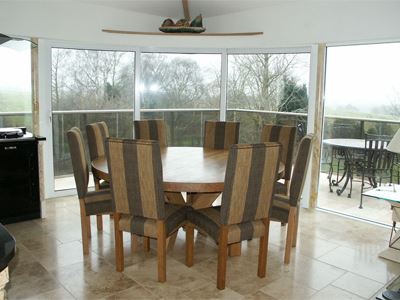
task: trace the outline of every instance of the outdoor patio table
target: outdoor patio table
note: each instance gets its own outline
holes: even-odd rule
[[[336,190],[337,195],[341,195],[347,187],[348,183],[352,184],[351,180],[353,175],[352,164],[354,160],[354,152],[358,150],[365,150],[365,139],[337,138],[333,139],[324,139],[322,144],[332,147],[333,150],[342,150],[344,154],[345,161],[344,168],[344,172],[341,178],[336,181],[332,180],[332,166],[329,172],[329,187],[332,192],[331,186],[336,186],[344,180],[342,187]],[[351,186],[350,191],[347,198],[351,198]]]

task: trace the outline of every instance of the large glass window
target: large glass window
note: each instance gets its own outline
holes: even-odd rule
[[[28,41],[18,40],[11,40],[0,45],[0,127],[27,127],[30,132],[32,129],[32,116],[31,71],[31,43]]]
[[[319,190],[318,207],[365,219],[376,222],[390,224],[392,213],[388,204],[382,201],[367,196],[363,196],[362,210],[360,208],[362,177],[366,175],[364,182],[363,191],[369,191],[376,183],[383,184],[390,182],[399,183],[398,156],[392,170],[382,170],[377,163],[378,159],[370,160],[371,155],[364,155],[365,146],[365,138],[371,137],[383,140],[390,139],[400,127],[400,82],[398,73],[400,68],[400,43],[377,44],[327,47],[327,56],[325,92],[324,124],[321,171]],[[341,140],[344,144],[343,148],[338,147]]]
[[[241,122],[240,137],[241,142],[258,142],[263,124],[270,123],[284,124],[295,126],[300,125],[300,129],[305,130],[308,96],[310,53],[288,54],[262,54],[229,54],[228,59],[228,87],[227,91],[228,109],[227,119]]]
[[[56,179],[55,190],[74,187],[74,183],[71,179],[72,169],[66,137],[66,131],[75,126],[80,128],[86,138],[85,125],[99,121],[105,121],[108,125],[111,136],[132,138],[134,91],[134,68],[135,52],[87,50],[52,48],[52,96],[54,174]]]
[[[169,145],[175,145],[198,146],[202,144],[203,128],[204,121],[208,119],[218,120],[219,116],[221,64],[221,54],[183,54],[161,53],[142,53],[141,58],[142,69],[140,86],[141,96],[141,119],[160,118],[167,122]]]

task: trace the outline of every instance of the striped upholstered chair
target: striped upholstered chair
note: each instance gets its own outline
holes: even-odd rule
[[[240,122],[233,122],[211,121],[205,121],[204,139],[203,148],[220,149],[229,149],[231,145],[238,143],[239,137],[239,132]]]
[[[230,150],[226,170],[224,190],[222,196],[222,203],[220,207],[213,207],[197,210],[188,209],[188,223],[186,227],[186,263],[189,267],[193,265],[193,232],[195,226],[201,229],[211,236],[218,244],[218,256],[217,289],[224,289],[228,246],[249,239],[260,237],[258,268],[258,277],[266,277],[266,262],[268,242],[270,206],[272,200],[274,185],[276,180],[281,147],[278,143],[253,144],[233,145]]]
[[[289,193],[279,194],[274,194],[271,210],[271,220],[288,224],[284,258],[284,264],[290,264],[290,257],[291,247],[296,247],[299,212],[299,205],[304,184],[311,152],[313,135],[309,134],[302,138],[299,144],[293,170],[292,177],[289,188]],[[283,190],[283,188],[275,187],[276,191]],[[281,185],[278,182],[277,185]]]
[[[161,119],[155,119],[153,120],[140,120],[134,121],[134,127],[135,139],[154,140],[158,141],[160,146],[163,147],[167,146],[167,133],[165,121]]]
[[[286,168],[282,177],[285,181],[285,186],[288,186],[290,181],[292,168],[292,162],[295,143],[296,131],[296,127],[292,126],[284,126],[268,124],[263,126],[260,142],[278,142],[282,145],[282,149],[281,160]]]
[[[85,153],[85,149],[82,134],[79,128],[74,127],[67,132],[67,136],[69,145],[71,158],[76,186],[80,203],[80,209],[82,234],[83,254],[89,254],[89,239],[91,235],[90,220],[91,215],[101,216],[103,214],[107,214],[112,213],[113,209],[112,208],[111,194],[109,189],[103,189],[99,191],[88,192],[89,168]],[[97,229],[101,230],[103,226],[99,227]]]
[[[89,148],[89,156],[91,161],[92,161],[100,157],[105,156],[105,141],[109,136],[109,131],[106,122],[98,122],[96,123],[88,124],[86,127],[86,131]],[[98,178],[94,176],[95,189],[98,190],[102,188],[109,188],[109,183],[102,181]]]
[[[109,173],[110,173],[113,203],[115,207],[114,219],[116,256],[116,271],[123,271],[124,267],[122,232],[126,231],[136,235],[157,239],[158,273],[158,280],[163,283],[166,279],[166,239],[179,229],[186,221],[186,207],[165,203],[165,198],[163,188],[162,166],[159,142],[147,140],[124,140],[111,138],[106,141],[106,149]]]

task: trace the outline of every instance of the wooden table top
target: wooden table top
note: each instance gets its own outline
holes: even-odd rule
[[[218,150],[208,149],[201,147],[166,147],[161,149],[163,170],[164,190],[170,192],[193,192],[197,193],[214,192],[222,192],[224,186],[225,172],[229,150]],[[105,180],[109,180],[108,168],[106,158],[102,157],[92,161],[92,172],[98,177]],[[281,163],[279,167],[279,172],[283,172],[285,166]]]

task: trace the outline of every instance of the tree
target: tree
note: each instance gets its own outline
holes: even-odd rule
[[[290,112],[307,112],[308,99],[307,88],[305,84],[299,85],[295,79],[295,78],[284,75],[283,80],[283,87],[282,94],[279,105],[279,111]]]

